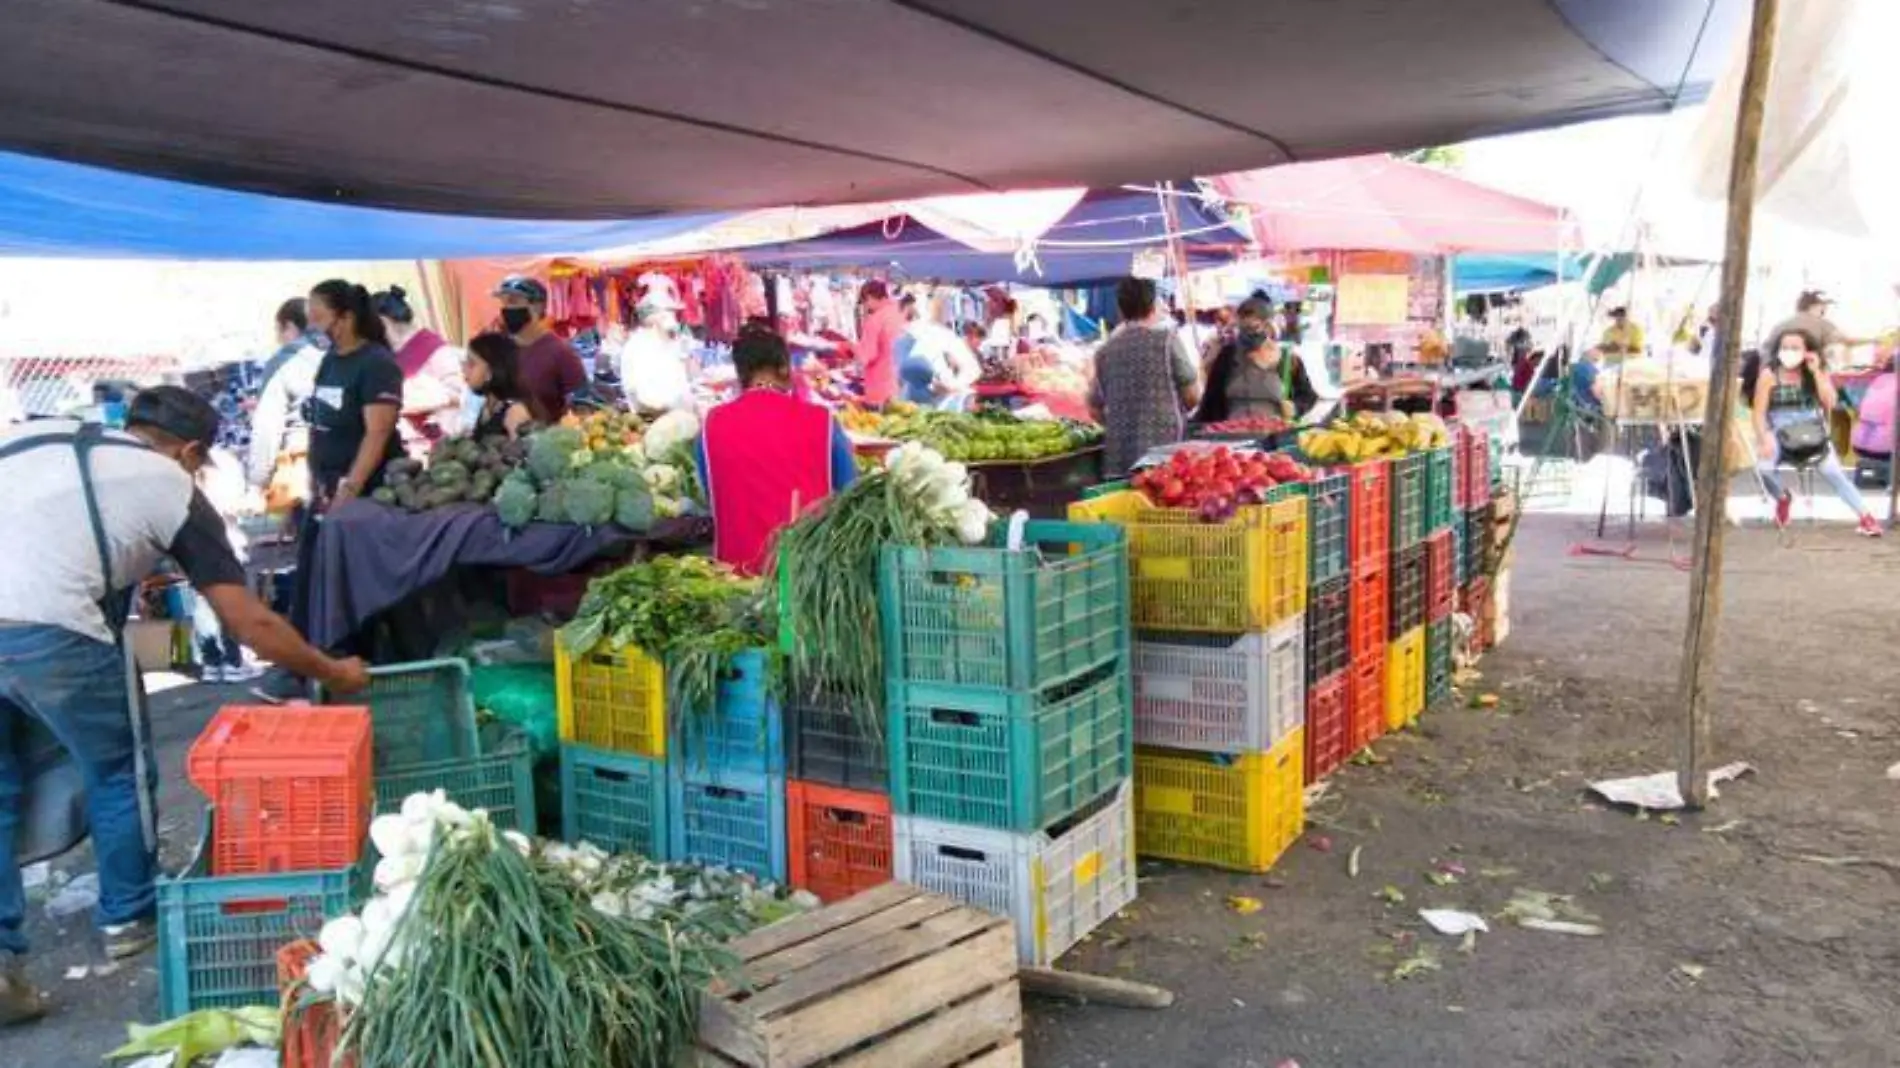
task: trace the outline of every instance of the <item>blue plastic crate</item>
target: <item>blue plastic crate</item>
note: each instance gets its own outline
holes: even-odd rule
[[[1129,663],[1125,660],[1034,695],[940,686],[893,684],[889,705],[891,793],[895,810],[902,814],[1013,831],[1038,831],[1112,789],[1132,769],[1133,707]]]
[[[1308,498],[1309,582],[1314,586],[1345,575],[1348,564],[1351,475],[1345,469],[1338,469],[1333,473],[1321,475],[1306,484]]]
[[[767,683],[767,664],[764,652],[754,650],[735,655],[717,688],[715,713],[709,717],[674,708],[666,757],[668,765],[690,775],[784,775],[785,749],[781,710]]]
[[[1462,513],[1452,524],[1452,561],[1455,586],[1462,587],[1468,580],[1465,548],[1467,533],[1467,521]]]
[[[211,877],[207,849],[215,813],[207,813],[204,837],[192,862],[181,876],[156,881],[159,990],[159,1016],[166,1019],[204,1008],[278,1004],[277,953],[287,942],[316,937],[326,920],[354,910],[368,895],[375,851],[366,843],[356,866],[326,871]]]
[[[610,852],[632,852],[658,860],[670,859],[668,835],[668,797],[665,763],[658,759],[564,743],[561,749],[560,762],[563,838],[570,843],[590,842]]]
[[[669,774],[668,779],[670,860],[721,866],[749,873],[761,879],[782,883],[787,879],[786,795],[784,776],[727,774],[714,781],[691,775]]]
[[[508,724],[494,723],[483,727],[481,755],[465,759],[429,762],[381,769],[374,778],[378,812],[398,811],[403,799],[413,793],[442,789],[450,800],[469,809],[484,809],[495,826],[535,835],[537,828],[532,745],[526,733]]]
[[[459,659],[442,659],[370,668],[370,687],[361,693],[333,699],[320,688],[318,702],[369,707],[373,725],[373,759],[377,770],[444,760],[464,760],[480,754],[467,662]]]

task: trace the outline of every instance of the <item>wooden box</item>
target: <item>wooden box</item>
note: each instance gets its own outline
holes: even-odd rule
[[[908,886],[891,882],[820,910],[779,922],[736,941],[732,947],[743,963],[744,979],[702,996],[696,1065],[711,1068],[1022,1068],[1021,1012],[1015,933],[1010,921]]]

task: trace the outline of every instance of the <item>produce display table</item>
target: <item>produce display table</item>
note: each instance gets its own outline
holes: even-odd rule
[[[1066,517],[1068,504],[1080,498],[1082,490],[1102,481],[1102,446],[1093,445],[1075,451],[1034,460],[978,461],[967,464],[972,480],[972,495],[1003,515],[1019,509],[1038,519],[1058,519]]]
[[[521,568],[543,575],[567,574],[604,555],[628,556],[641,551],[677,551],[710,542],[711,522],[704,518],[659,520],[648,535],[637,535],[612,524],[589,531],[571,524],[535,523],[511,534],[491,506],[464,503],[414,514],[366,500],[353,500],[331,511],[322,522],[311,559],[309,640],[320,648],[333,649],[358,632],[368,620],[445,579],[457,568]]]

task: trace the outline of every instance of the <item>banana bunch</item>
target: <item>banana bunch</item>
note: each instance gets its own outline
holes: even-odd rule
[[[1392,458],[1448,446],[1451,434],[1437,415],[1360,412],[1325,427],[1305,432],[1299,436],[1299,447],[1313,461],[1330,464],[1350,464],[1368,460]]]

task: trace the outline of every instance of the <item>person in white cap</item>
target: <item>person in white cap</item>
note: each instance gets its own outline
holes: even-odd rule
[[[653,414],[693,408],[693,399],[686,350],[679,337],[678,311],[681,305],[668,289],[655,287],[636,305],[637,326],[629,335],[620,353],[618,371],[622,388],[630,404],[638,413]]]

